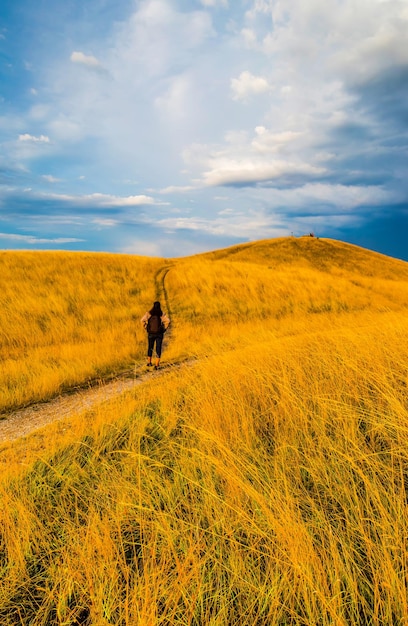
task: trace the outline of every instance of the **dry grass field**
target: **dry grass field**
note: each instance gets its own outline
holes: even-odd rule
[[[50,397],[87,379],[127,366],[142,355],[141,332],[139,326],[140,306],[154,299],[158,273],[163,264],[163,260],[105,254],[42,252],[0,252],[0,411]]]
[[[0,255],[2,288],[0,296],[3,408],[51,396],[85,378],[144,360],[145,340],[137,322],[154,297],[161,296],[172,318],[171,336],[166,337],[163,363],[194,359],[85,414],[56,424],[0,450],[0,623],[4,625],[155,625],[402,626],[408,623],[408,264],[336,241],[287,238],[249,244],[183,259],[164,260],[103,255],[6,253]]]

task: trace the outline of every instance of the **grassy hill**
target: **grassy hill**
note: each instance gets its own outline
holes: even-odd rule
[[[391,625],[408,623],[407,595],[408,399],[408,264],[342,242],[309,238],[285,238],[248,244],[182,259],[152,259],[114,255],[51,253],[0,253],[1,379],[3,409],[57,394],[63,388],[144,360],[145,340],[138,321],[156,296],[164,301],[172,319],[172,333],[165,346],[164,361],[181,362],[194,355],[195,363],[170,372],[107,404],[1,450],[0,492],[4,503],[0,515],[0,624],[124,624]]]

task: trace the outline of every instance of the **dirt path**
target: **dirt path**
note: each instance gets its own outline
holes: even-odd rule
[[[62,420],[70,415],[77,414],[90,409],[143,383],[149,378],[161,376],[170,370],[178,369],[182,364],[168,364],[156,371],[150,371],[142,365],[136,366],[133,372],[129,371],[111,381],[100,381],[99,384],[66,393],[49,401],[39,402],[6,414],[0,414],[0,443],[13,441],[29,434],[53,422]],[[154,278],[156,298],[162,298],[168,313],[171,319],[170,301],[165,283],[166,277],[172,266],[168,264],[159,270]],[[171,325],[165,338],[170,338],[172,329]],[[193,361],[183,363],[186,365],[191,364]]]
[[[132,377],[117,379],[107,383],[102,383],[92,388],[84,389],[57,397],[47,402],[40,402],[4,415],[0,415],[0,443],[12,441],[29,434],[53,422],[62,420],[71,415],[81,413],[129,390],[133,389],[147,380],[164,375],[168,372],[181,367],[181,364],[175,365],[165,365],[157,371],[149,371],[143,366],[139,366]],[[191,364],[187,361],[184,365]]]

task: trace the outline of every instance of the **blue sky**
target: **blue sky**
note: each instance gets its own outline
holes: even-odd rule
[[[187,255],[256,239],[308,233],[340,239],[408,260],[408,44],[408,0],[122,0],[1,0],[0,13],[0,249],[51,249],[108,251],[170,257]]]

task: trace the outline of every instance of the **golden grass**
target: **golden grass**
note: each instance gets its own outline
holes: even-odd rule
[[[301,326],[306,333],[329,323],[332,328],[344,324],[353,326],[366,323],[364,313],[372,312],[405,311],[408,305],[408,268],[406,263],[388,258],[340,243],[311,239],[287,239],[250,244],[207,255],[202,255],[174,263],[166,278],[166,284],[171,296],[173,326],[177,332],[177,341],[170,345],[170,358],[178,358],[181,353],[202,355],[217,351],[222,347],[257,341],[266,334],[284,335],[298,332]]]
[[[155,276],[163,264],[163,260],[117,255],[81,253],[55,253],[1,252],[0,260],[0,410],[47,398],[88,378],[102,375],[112,370],[133,366],[134,358],[140,358],[145,350],[145,338],[140,326],[141,306],[154,300],[158,286]]]
[[[284,295],[284,262],[276,280],[264,280],[265,294],[251,300],[248,294],[262,284],[256,244],[248,260],[238,259],[238,251],[222,260],[199,257],[174,263],[165,280],[174,326],[166,354],[182,358],[191,346],[200,359],[149,383],[82,416],[75,416],[2,450],[0,489],[4,505],[0,513],[0,624],[69,624],[298,625],[395,625],[408,623],[407,595],[408,393],[408,335],[406,265],[372,255],[377,276],[358,275],[357,260],[347,268],[338,255],[353,256],[354,250],[335,243],[337,261],[320,272],[302,259],[294,273],[288,262],[287,289],[294,308],[278,314]],[[221,326],[216,310],[224,314],[245,301],[247,311],[236,316],[234,327]],[[293,243],[282,241],[283,252]]]

